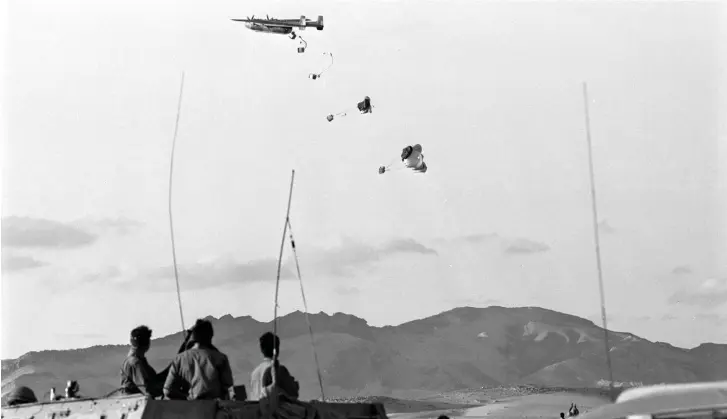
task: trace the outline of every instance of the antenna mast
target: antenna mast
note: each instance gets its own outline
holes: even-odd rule
[[[168,206],[170,226],[172,250],[174,270],[179,311],[183,336],[186,329],[185,326],[183,314],[179,281],[176,255],[172,213],[172,181],[173,177],[174,155],[177,135],[181,109],[184,80],[184,71],[182,73],[176,120],[170,162],[169,188],[168,195]]]
[[[282,259],[287,230],[289,223],[289,219],[293,188],[294,182],[295,170],[292,171],[288,202],[283,234],[281,242],[277,270],[275,296],[274,319],[274,333],[277,337],[278,316],[277,318],[279,288]],[[274,359],[276,360],[278,355],[276,350]]]
[[[276,338],[278,335],[278,318],[277,314],[278,308],[278,301],[280,278],[283,252],[285,243],[287,230],[289,225],[289,219],[293,188],[294,182],[295,170],[292,170],[288,202],[287,206],[286,215],[278,260],[276,281],[275,294],[274,316],[273,325],[273,333]],[[277,408],[277,378],[278,370],[277,366],[279,354],[277,348],[273,349],[272,376],[273,393],[269,398],[270,409],[273,411]]]
[[[604,332],[604,338],[605,350],[609,379],[609,388],[611,397],[613,398],[613,376],[611,359],[610,355],[609,334],[607,326],[607,318],[605,302],[605,295],[603,282],[602,267],[600,251],[600,239],[598,225],[597,203],[595,186],[593,160],[592,155],[592,145],[590,129],[589,104],[587,85],[584,81],[583,86],[583,94],[584,102],[586,134],[588,149],[589,164],[590,182],[592,203],[593,225],[598,276],[600,296],[601,310],[601,314]]]

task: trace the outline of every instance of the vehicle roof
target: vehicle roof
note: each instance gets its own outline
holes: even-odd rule
[[[643,398],[647,396],[659,394],[669,394],[691,392],[697,392],[710,389],[723,389],[727,388],[727,381],[717,381],[713,382],[701,382],[691,383],[669,384],[665,384],[646,386],[628,389],[623,391],[616,400],[616,403],[619,403],[639,398]]]
[[[610,419],[623,418],[631,416],[649,416],[700,410],[720,410],[727,409],[727,381],[720,382],[660,385],[641,388],[622,393],[615,403],[603,406],[583,414],[583,419]]]

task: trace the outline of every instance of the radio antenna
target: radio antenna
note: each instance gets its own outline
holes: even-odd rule
[[[276,338],[278,335],[278,311],[279,305],[278,300],[283,252],[286,239],[286,235],[289,225],[289,220],[293,189],[294,184],[295,170],[292,170],[289,193],[285,220],[278,260],[275,293],[273,328],[273,333]],[[273,359],[271,371],[272,375],[273,394],[269,397],[269,403],[271,411],[274,411],[277,407],[277,394],[278,360],[279,354],[277,348],[273,348]]]
[[[598,224],[597,202],[594,175],[594,171],[592,153],[592,144],[590,128],[589,103],[587,83],[583,81],[583,90],[585,121],[586,134],[588,149],[588,155],[592,204],[593,227],[594,233],[598,278],[600,295],[601,313],[604,335],[605,352],[609,377],[609,392],[612,399],[614,395],[614,388],[612,366],[610,354],[609,335],[607,324],[607,319],[601,260],[600,247],[600,240]]]
[[[184,72],[182,72],[181,82],[179,96],[177,113],[175,125],[170,162],[169,186],[168,195],[168,206],[171,238],[173,262],[179,311],[183,336],[186,329],[184,321],[180,289],[175,246],[172,211],[172,183],[173,177],[174,155],[179,122],[181,109],[184,81]]]

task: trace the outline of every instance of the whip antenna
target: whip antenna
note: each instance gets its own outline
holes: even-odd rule
[[[325,402],[324,386],[319,362],[315,345],[314,335],[311,322],[310,321],[308,308],[304,290],[302,276],[301,276],[295,241],[293,234],[293,228],[288,220],[288,224],[290,241],[293,252],[296,265],[296,270],[300,285],[301,293],[305,311],[305,317],[307,325],[308,325],[314,359],[316,366],[319,383],[321,394],[321,400]]]
[[[309,316],[308,310],[299,263],[297,255],[297,251],[290,221],[290,212],[294,182],[295,170],[292,171],[286,216],[280,250],[278,261],[276,282],[274,315],[273,326],[273,333],[277,337],[278,322],[277,309],[279,308],[278,301],[280,278],[284,246],[287,232],[289,234],[291,246],[296,264],[296,270],[299,281],[305,312],[305,317],[309,330],[311,340],[311,344],[317,371],[322,400],[325,401],[325,396],[321,372],[317,354],[312,326]],[[274,349],[273,363],[272,368],[273,373],[272,376],[273,387],[276,394],[269,399],[272,407],[277,394],[277,385],[275,385],[277,377],[277,360],[279,355],[277,349]]]
[[[273,323],[273,333],[277,338],[278,334],[278,318],[277,313],[279,305],[278,304],[279,286],[283,252],[286,239],[287,230],[289,223],[289,219],[293,188],[294,182],[295,170],[292,171],[289,194],[283,233],[280,248],[277,269],[275,293],[274,318]],[[272,397],[269,397],[271,409],[275,409],[277,405],[277,370],[278,356],[279,356],[277,348],[274,348],[272,367],[272,375],[273,393]]]
[[[592,145],[590,129],[589,104],[587,85],[584,81],[583,90],[586,135],[588,150],[590,181],[592,204],[593,225],[595,244],[595,248],[599,286],[600,296],[602,322],[604,331],[604,339],[606,358],[609,377],[609,390],[611,398],[613,398],[614,392],[612,365],[610,356],[609,335],[607,324],[607,318],[605,302],[605,294],[604,290],[600,249],[600,239],[599,235],[597,205],[592,154]]]
[[[275,296],[274,319],[274,323],[273,325],[274,329],[273,333],[277,336],[278,317],[277,318],[279,288],[280,280],[280,276],[284,246],[285,245],[287,229],[289,224],[289,219],[292,196],[295,172],[295,170],[292,170],[291,180],[286,215],[280,249],[277,270]],[[277,350],[273,359],[277,359]]]
[[[174,155],[181,109],[182,98],[184,83],[184,72],[182,72],[181,82],[179,96],[177,113],[175,125],[170,162],[169,186],[168,195],[168,206],[171,238],[173,262],[179,311],[182,328],[182,334],[186,330],[184,322],[179,281],[176,255],[172,213],[172,185],[173,177]]]

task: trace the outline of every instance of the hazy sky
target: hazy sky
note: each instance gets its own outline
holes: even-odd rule
[[[541,306],[598,320],[599,307],[581,83],[588,80],[602,239],[602,252],[610,328],[689,347],[708,341],[727,343],[727,252],[725,223],[727,184],[718,164],[725,161],[725,8],[720,2],[640,2],[310,1],[302,9],[295,0],[69,1],[11,0],[2,99],[4,130],[2,200],[2,358],[15,357],[27,351],[126,342],[129,329],[144,322],[159,336],[179,330],[167,207],[169,161],[181,72],[186,71],[174,175],[174,221],[185,322],[207,315],[250,315],[265,322],[273,317],[274,280],[291,170],[297,171],[291,216],[310,310],[356,314],[374,325],[395,324],[464,305]],[[305,54],[296,54],[297,40],[253,32],[228,19],[253,15],[286,18],[325,16],[325,29],[300,31],[309,47]],[[402,146],[420,143],[430,170],[424,175],[405,170],[378,175],[377,166],[397,161]],[[288,245],[280,300],[281,313],[303,308]],[[325,115],[352,108],[368,94],[375,108],[371,115],[352,113],[328,123]],[[307,77],[330,63],[323,52],[333,52],[335,63],[318,81]]]

